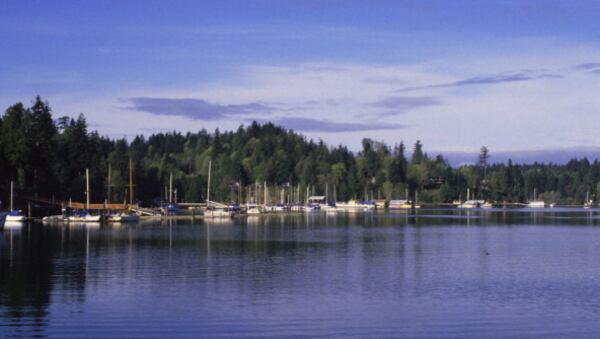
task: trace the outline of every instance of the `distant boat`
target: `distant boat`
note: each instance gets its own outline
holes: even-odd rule
[[[5,221],[10,222],[22,222],[26,221],[26,217],[22,214],[22,211],[18,210],[11,210],[7,216],[6,215]]]
[[[139,221],[139,217],[136,213],[130,212],[121,212],[109,215],[107,218],[107,221],[112,222],[135,222]],[[133,166],[131,158],[129,160],[129,209],[133,204]]]
[[[66,219],[70,222],[101,222],[101,215],[91,215],[89,211],[90,205],[90,198],[91,192],[90,194],[89,173],[89,169],[86,168],[86,210],[82,210],[76,211],[78,212],[70,216]]]
[[[10,186],[10,209],[9,213],[5,216],[5,221],[10,222],[22,222],[26,221],[26,217],[23,215],[21,210],[14,210],[13,207],[14,187],[14,183],[15,182],[11,181]]]
[[[336,202],[336,206],[339,211],[355,212],[364,211],[369,211],[374,209],[376,205],[362,202],[358,202],[355,200],[351,200],[345,203],[341,202]]]
[[[537,200],[537,190],[538,189],[534,188],[533,200],[530,201],[527,205],[527,207],[532,208],[545,208],[546,206],[546,205],[545,201],[541,200]]]
[[[467,200],[459,205],[458,208],[465,209],[480,208],[485,202],[482,200]]]
[[[380,209],[384,209],[386,205],[386,200],[382,199],[377,199],[379,200],[374,200],[373,202],[376,208]]]
[[[535,201],[530,201],[527,205],[527,207],[532,208],[542,208],[546,207],[546,205],[545,201],[537,200],[533,200]]]
[[[51,216],[46,216],[42,218],[42,222],[47,223],[59,223],[63,222],[68,221],[68,217],[67,217],[63,215],[53,215]]]
[[[481,208],[492,208],[494,207],[492,203],[490,202],[484,202],[481,206]]]
[[[265,207],[265,211],[268,212],[284,212],[285,210],[285,206],[281,204],[276,204],[278,205],[266,205]]]
[[[69,216],[67,220],[70,222],[100,222],[101,220],[101,216],[99,215],[92,215],[86,210],[81,210],[76,213],[76,214]]]
[[[588,209],[592,207],[593,205],[593,200],[589,199],[589,189],[586,194],[586,203],[584,203],[583,208]]]
[[[120,213],[112,214],[107,217],[107,220],[111,222],[134,222],[139,221],[139,216],[134,213],[122,212]]]
[[[258,206],[259,205],[257,205],[253,203],[250,203],[246,204],[246,213],[249,215],[257,215],[262,213]]]
[[[204,212],[204,218],[230,218],[234,216],[234,211],[233,211],[225,205],[210,201],[211,174],[212,160],[209,160],[208,177],[207,192],[206,205],[206,209]]]
[[[230,218],[234,216],[234,212],[230,210],[227,208],[216,208],[212,207],[204,211],[204,217],[211,218]]]
[[[401,199],[403,200],[390,200],[388,207],[390,209],[410,209],[414,208],[414,204],[411,200],[405,199]]]

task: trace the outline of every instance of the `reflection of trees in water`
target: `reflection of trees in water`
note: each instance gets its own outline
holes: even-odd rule
[[[25,326],[31,326],[34,332],[42,331],[46,321],[47,309],[50,299],[50,293],[52,289],[52,264],[51,245],[44,239],[44,235],[33,227],[24,226],[18,230],[5,230],[3,236],[2,254],[0,258],[0,303],[3,309],[3,317],[10,320],[10,325],[18,327]],[[8,232],[15,232],[10,245],[6,246]]]
[[[0,308],[2,312],[1,316],[9,326],[18,328],[19,333],[25,335],[30,331],[36,335],[41,335],[47,322],[48,308],[53,290],[70,290],[62,295],[74,295],[77,301],[82,302],[85,283],[84,267],[81,260],[58,259],[57,257],[65,258],[80,256],[69,240],[69,232],[62,234],[61,229],[49,228],[34,224],[15,230],[3,230],[0,257]]]

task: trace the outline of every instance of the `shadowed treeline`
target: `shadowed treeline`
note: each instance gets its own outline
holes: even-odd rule
[[[212,199],[221,201],[246,200],[250,197],[262,197],[261,189],[267,183],[271,202],[279,201],[281,192],[286,198],[311,194],[328,194],[329,200],[368,199],[398,199],[408,196],[421,202],[450,202],[459,198],[465,199],[468,188],[472,198],[513,202],[524,202],[533,198],[533,193],[536,189],[541,199],[564,204],[582,204],[588,195],[592,200],[600,189],[600,163],[586,160],[572,160],[565,165],[543,164],[488,164],[487,148],[482,148],[478,164],[452,167],[442,155],[433,157],[427,154],[419,140],[412,148],[412,154],[409,158],[402,142],[392,147],[381,142],[364,138],[360,152],[352,152],[344,146],[331,147],[320,141],[309,140],[301,135],[269,123],[241,126],[235,131],[209,133],[204,130],[194,133],[159,133],[147,137],[139,135],[130,141],[123,139],[112,140],[90,131],[83,114],[76,119],[58,115],[53,116],[49,105],[38,96],[31,107],[18,103],[7,108],[0,121],[0,199],[8,201],[9,181],[15,180],[17,205],[23,206],[25,197],[85,201],[85,168],[90,168],[92,202],[123,202],[127,194],[129,157],[134,161],[135,198],[145,204],[156,204],[164,197],[170,174],[173,174],[175,191],[179,201],[203,202],[207,185],[208,163],[212,161]],[[111,169],[110,185],[108,179],[109,165]]]

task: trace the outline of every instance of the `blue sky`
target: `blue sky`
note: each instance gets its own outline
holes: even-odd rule
[[[83,111],[92,127],[115,138],[170,130],[231,129],[254,120],[272,121],[332,144],[343,143],[356,150],[364,136],[394,144],[402,140],[410,145],[420,138],[427,149],[447,153],[476,152],[482,144],[502,154],[537,151],[584,149],[593,154],[600,145],[600,98],[600,19],[600,3],[589,1],[240,1],[54,1],[4,1],[0,3],[0,101],[1,108],[18,101],[29,102],[37,93],[49,101],[56,115],[76,115]]]

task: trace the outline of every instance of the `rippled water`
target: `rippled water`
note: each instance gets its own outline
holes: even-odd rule
[[[518,337],[597,337],[600,327],[600,211],[547,210],[542,211],[421,211],[415,215],[407,213],[276,215],[217,222],[142,223],[130,225],[6,226],[0,234],[0,337],[43,336],[63,338],[112,337],[283,337],[298,336],[447,338]]]

